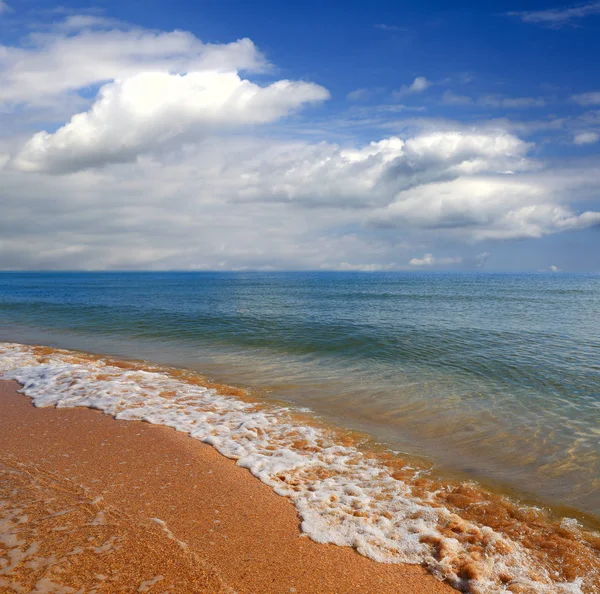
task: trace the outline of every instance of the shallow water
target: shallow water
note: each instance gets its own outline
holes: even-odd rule
[[[532,498],[600,516],[600,275],[579,275],[282,273],[102,273],[8,273],[0,275],[0,341],[32,342],[144,359],[197,369],[221,381],[249,386],[274,399],[292,402],[342,426],[367,432],[391,448],[426,458],[447,468]]]

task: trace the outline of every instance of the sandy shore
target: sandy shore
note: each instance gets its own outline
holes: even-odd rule
[[[300,534],[298,516],[292,504],[209,446],[167,428],[139,422],[119,421],[90,409],[34,408],[28,398],[17,393],[18,384],[0,380],[0,592],[70,593],[75,592],[136,592],[341,593],[430,593],[455,592],[417,566],[376,564],[347,548],[318,544]]]

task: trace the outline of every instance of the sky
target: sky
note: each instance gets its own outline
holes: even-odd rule
[[[571,4],[554,1],[452,2],[353,1],[103,0],[94,3],[0,0],[0,270],[309,270],[390,271],[394,270],[600,272],[600,0]]]

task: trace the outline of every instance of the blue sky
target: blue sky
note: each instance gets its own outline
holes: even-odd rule
[[[600,3],[520,2],[216,2],[98,2],[93,10],[80,3],[0,1],[0,197],[5,215],[0,224],[0,268],[9,269],[303,269],[392,270],[399,269],[600,271],[600,70]]]

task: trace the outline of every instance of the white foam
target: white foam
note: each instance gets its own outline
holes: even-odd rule
[[[483,593],[507,592],[507,581],[501,582],[498,575],[510,576],[509,584],[518,584],[535,593],[581,593],[584,575],[571,583],[557,583],[545,568],[537,566],[526,548],[502,534],[459,518],[448,510],[413,494],[409,485],[392,477],[388,469],[353,447],[340,445],[326,429],[298,424],[289,409],[255,404],[219,394],[214,390],[188,383],[163,371],[124,370],[103,360],[88,361],[65,352],[52,352],[39,362],[32,348],[22,345],[0,343],[0,373],[4,379],[15,379],[23,385],[22,392],[31,398],[36,406],[79,407],[96,408],[119,419],[140,420],[172,427],[213,446],[224,455],[235,460],[278,493],[292,500],[300,515],[302,530],[315,541],[353,547],[361,554],[380,562],[401,562],[426,565],[434,574],[460,589]],[[478,562],[477,580],[457,575],[457,561],[471,558],[470,540],[444,536],[438,528],[452,522],[462,522],[464,532],[476,536],[478,546],[484,546],[484,555]],[[442,544],[437,553],[423,538],[437,538]]]

